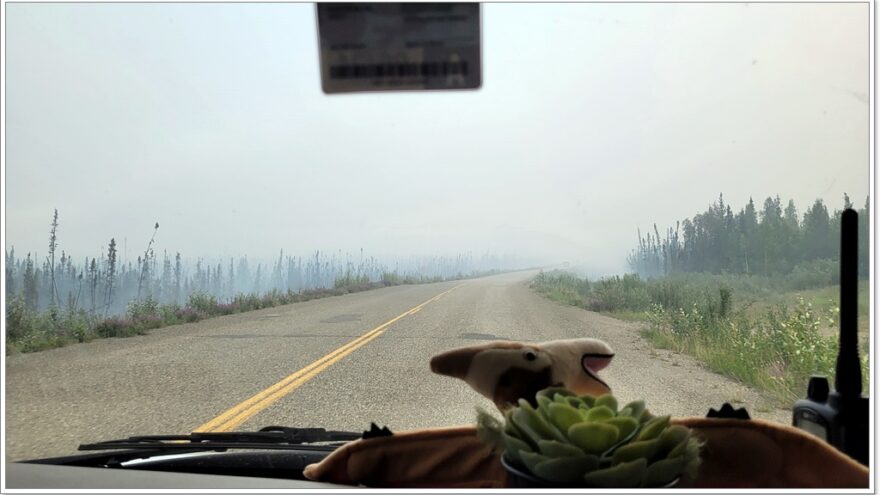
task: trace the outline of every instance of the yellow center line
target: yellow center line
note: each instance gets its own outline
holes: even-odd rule
[[[288,376],[276,383],[224,412],[192,431],[199,432],[215,432],[228,431],[236,427],[249,418],[263,410],[281,398],[289,394],[333,364],[384,333],[392,324],[405,317],[414,314],[430,303],[435,301],[462,285],[458,285],[431,298],[369,331]]]

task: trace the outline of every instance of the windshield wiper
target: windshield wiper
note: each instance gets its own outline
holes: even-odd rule
[[[126,439],[105,441],[80,445],[77,450],[86,451],[128,449],[191,451],[238,449],[288,449],[293,447],[303,450],[325,450],[329,447],[336,447],[342,443],[362,438],[362,433],[335,431],[329,431],[322,428],[299,428],[276,426],[268,426],[256,432],[196,432],[186,435],[167,435],[133,436]]]

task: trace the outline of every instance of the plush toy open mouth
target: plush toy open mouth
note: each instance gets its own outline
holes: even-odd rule
[[[582,356],[582,367],[587,374],[594,379],[609,389],[611,388],[598,376],[598,372],[608,366],[615,354],[591,354],[589,353]]]

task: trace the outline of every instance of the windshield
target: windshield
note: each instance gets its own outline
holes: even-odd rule
[[[601,339],[615,354],[599,376],[623,402],[642,398],[653,412],[699,417],[727,402],[757,418],[788,424],[812,374],[833,375],[837,352],[840,218],[845,207],[859,212],[859,330],[864,392],[869,388],[869,6],[865,4],[487,4],[480,6],[480,85],[468,89],[327,94],[323,89],[315,4],[5,4],[5,449],[7,461],[74,454],[79,444],[143,435],[257,430],[270,424],[362,432],[373,422],[394,432],[475,423],[476,407],[495,408],[478,387],[430,371],[431,357],[458,347],[509,340],[532,344],[583,337]]]

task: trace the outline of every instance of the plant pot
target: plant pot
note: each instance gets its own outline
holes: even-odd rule
[[[506,454],[501,455],[501,462],[503,466],[508,473],[508,488],[539,488],[543,489],[562,488],[590,488],[583,485],[559,485],[532,475],[526,468],[519,466],[507,458]],[[646,487],[649,488],[670,488],[676,486],[681,479],[676,477],[672,482],[660,487]]]

